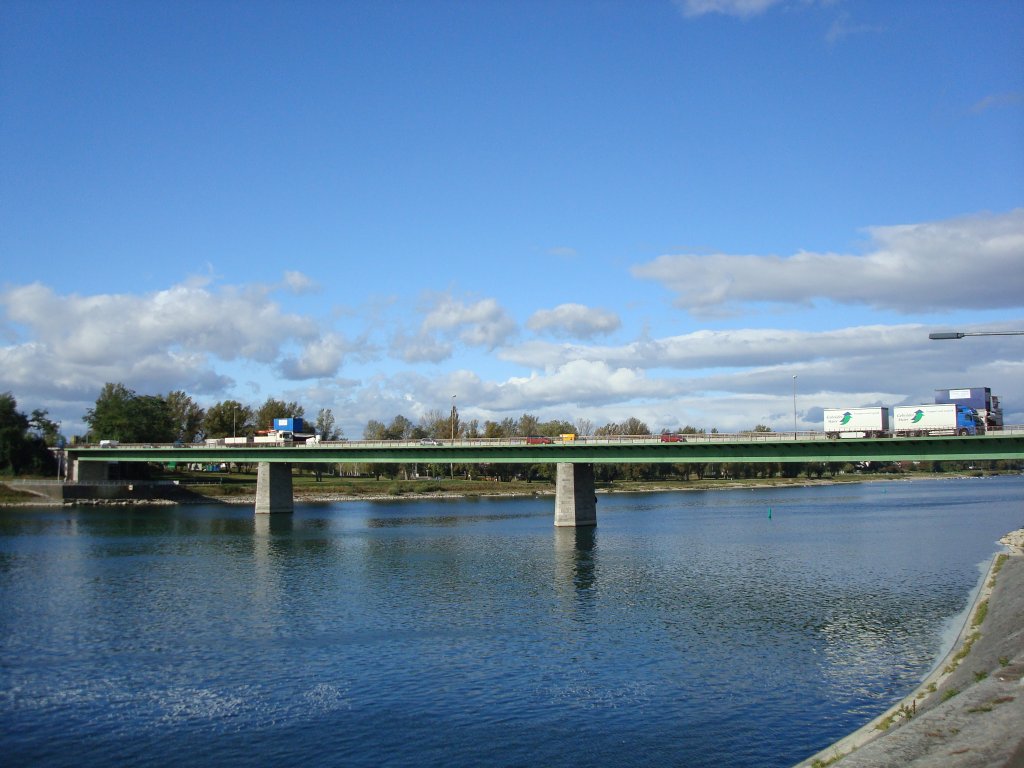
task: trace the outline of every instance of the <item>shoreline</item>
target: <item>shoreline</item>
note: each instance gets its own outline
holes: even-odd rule
[[[725,490],[750,490],[788,488],[802,488],[851,484],[907,482],[930,480],[971,480],[1021,474],[1017,472],[1001,472],[980,475],[958,472],[912,475],[847,476],[842,479],[831,478],[774,478],[756,482],[745,480],[723,480],[692,487],[681,485],[653,483],[644,487],[613,487],[595,489],[598,495],[716,491]],[[329,491],[319,492],[307,485],[292,490],[296,503],[340,503],[360,501],[410,501],[446,499],[510,498],[553,497],[556,489],[552,485],[534,490],[518,490],[486,492],[452,490],[400,493],[350,493]],[[62,506],[66,507],[119,506],[154,506],[206,504],[255,505],[256,495],[255,490],[229,495],[204,495],[200,489],[204,486],[182,483],[179,487],[196,495],[193,499],[139,498],[81,499],[56,500],[40,496],[16,501],[0,501],[0,508]],[[18,486],[8,485],[13,491]]]
[[[963,616],[963,624],[952,645],[914,690],[869,722],[815,754],[797,763],[793,768],[823,768],[834,765],[853,768],[883,768],[891,765],[975,768],[1024,765],[1024,737],[1018,731],[1024,717],[1024,661],[1024,528],[1001,537],[1002,550],[992,557]],[[1000,716],[985,719],[994,712]]]

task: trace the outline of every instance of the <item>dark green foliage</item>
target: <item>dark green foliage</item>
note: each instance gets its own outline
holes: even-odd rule
[[[254,429],[254,415],[252,409],[234,400],[227,400],[218,403],[208,408],[205,413],[202,430],[206,438],[218,438],[251,435]]]
[[[163,396],[139,395],[122,384],[106,383],[94,406],[86,413],[84,420],[90,427],[91,441],[114,440],[125,443],[155,443],[172,442],[179,437],[180,428],[175,422],[175,416],[169,403]]]
[[[176,431],[175,439],[185,442],[192,442],[203,433],[204,410],[193,401],[191,397],[181,390],[169,392],[165,398],[171,411]]]
[[[304,418],[304,408],[295,402],[286,402],[269,397],[255,413],[255,427],[257,431],[272,429],[275,419],[282,418]]]
[[[0,393],[0,473],[8,474],[42,474],[51,472],[55,465],[54,459],[47,446],[47,436],[56,443],[57,435],[56,424],[46,419],[46,411],[34,410],[31,419],[17,410],[16,400],[10,392]]]

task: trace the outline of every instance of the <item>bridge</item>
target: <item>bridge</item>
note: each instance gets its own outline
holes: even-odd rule
[[[75,482],[105,479],[107,462],[197,463],[253,463],[258,465],[256,513],[293,512],[292,464],[374,463],[483,464],[557,464],[555,526],[596,525],[596,504],[593,465],[603,463],[755,463],[970,460],[1024,459],[1024,427],[1009,427],[981,436],[947,436],[829,439],[823,433],[754,433],[739,435],[704,434],[663,437],[659,435],[556,438],[521,438],[402,441],[348,441],[279,445],[242,444],[148,445],[86,446],[68,448]]]

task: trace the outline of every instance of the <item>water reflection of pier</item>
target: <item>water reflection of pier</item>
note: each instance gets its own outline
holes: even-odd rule
[[[585,607],[592,602],[597,579],[597,531],[595,527],[554,528],[554,581],[556,590],[560,593],[572,598],[578,606]]]

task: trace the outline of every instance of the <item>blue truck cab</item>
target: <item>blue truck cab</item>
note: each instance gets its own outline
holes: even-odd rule
[[[984,434],[984,426],[975,409],[962,405],[956,404],[956,432],[961,435],[965,434],[970,435]]]

